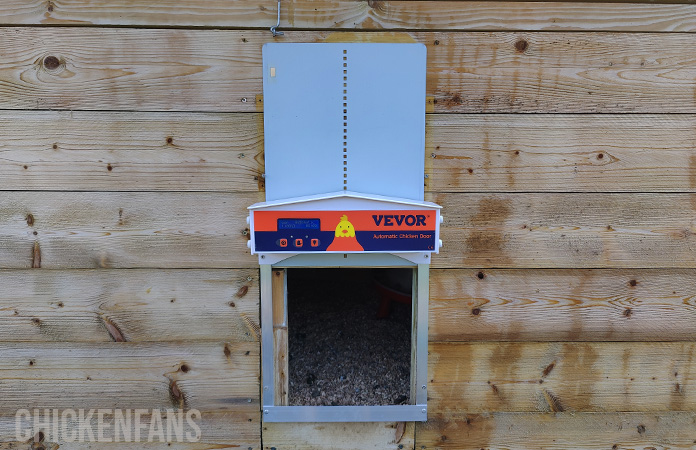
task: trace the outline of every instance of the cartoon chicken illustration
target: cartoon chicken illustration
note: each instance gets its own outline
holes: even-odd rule
[[[351,222],[348,221],[347,215],[344,214],[341,218],[335,230],[335,236],[333,241],[326,250],[329,251],[364,251],[363,247],[358,242],[355,234],[355,230]]]

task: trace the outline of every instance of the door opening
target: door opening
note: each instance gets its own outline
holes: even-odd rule
[[[324,265],[306,266],[303,259],[288,259],[282,263],[285,267],[261,266],[262,368],[262,396],[264,421],[273,422],[358,422],[427,420],[428,265],[400,262],[398,256],[356,255],[337,258],[332,255],[314,255],[311,260]],[[340,260],[344,265],[333,264]]]
[[[413,268],[358,268],[348,269],[326,268],[294,268],[287,270],[288,383],[288,405],[293,406],[349,406],[372,405],[410,405],[411,366],[412,294]]]

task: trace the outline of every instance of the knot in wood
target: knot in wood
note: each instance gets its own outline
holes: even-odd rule
[[[53,56],[48,56],[43,60],[43,64],[45,68],[49,70],[53,70],[57,69],[60,65],[60,61],[57,57]]]

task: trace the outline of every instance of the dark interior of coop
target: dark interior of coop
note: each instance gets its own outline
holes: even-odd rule
[[[287,300],[289,347],[289,382],[288,401],[291,406],[362,406],[410,404],[411,365],[412,301],[413,273],[412,268],[288,268],[287,283]]]

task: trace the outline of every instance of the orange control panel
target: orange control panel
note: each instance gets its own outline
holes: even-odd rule
[[[253,211],[253,236],[256,252],[387,252],[436,251],[439,212],[436,208],[431,210],[386,210],[320,211]]]

